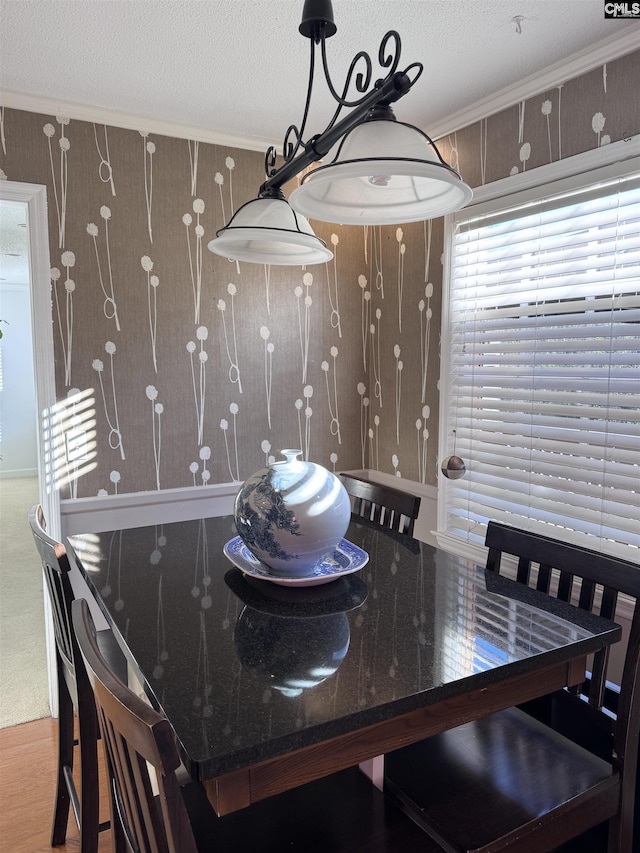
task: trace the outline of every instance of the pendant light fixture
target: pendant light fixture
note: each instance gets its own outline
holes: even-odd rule
[[[310,40],[310,63],[306,102],[300,126],[290,125],[282,143],[284,163],[276,169],[277,150],[270,146],[265,157],[266,178],[256,198],[240,208],[207,246],[213,252],[232,259],[280,265],[316,264],[331,260],[332,253],[313,231],[306,217],[334,223],[370,225],[398,224],[434,218],[458,210],[470,201],[472,193],[457,171],[444,162],[434,142],[415,126],[396,121],[391,105],[408,93],[423,71],[422,63],[415,63],[398,72],[401,48],[399,33],[391,30],[382,38],[377,59],[387,75],[372,82],[372,61],[368,54],[361,50],[352,60],[341,94],[336,90],[329,74],[325,41],[336,33],[331,0],[305,0],[300,33]],[[320,51],[325,80],[337,107],[325,130],[304,140],[313,87],[317,47]],[[325,157],[326,162],[307,172],[287,203],[282,190],[283,185]],[[359,96],[353,99],[348,97],[352,82]]]
[[[209,249],[214,253],[236,260],[279,265],[310,265],[330,261],[333,255],[324,242],[316,236],[304,216],[295,212],[285,200],[284,194],[280,191],[271,195],[262,195],[239,208],[225,227],[217,232],[218,236],[208,244]]]

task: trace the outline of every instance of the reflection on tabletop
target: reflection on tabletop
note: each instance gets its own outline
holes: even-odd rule
[[[162,707],[174,725],[186,753],[210,776],[268,757],[274,749],[291,750],[340,732],[356,718],[361,727],[426,705],[437,689],[438,701],[461,690],[461,681],[471,675],[474,689],[490,684],[494,668],[526,672],[541,651],[559,649],[592,637],[590,617],[577,611],[570,625],[551,609],[539,610],[515,597],[518,585],[507,580],[501,589],[488,587],[484,571],[462,559],[366,522],[352,521],[346,537],[368,553],[369,561],[360,571],[319,587],[287,588],[243,576],[224,556],[223,547],[236,533],[231,516],[70,537],[70,541],[113,624],[128,647],[142,678],[146,677],[152,701]]]

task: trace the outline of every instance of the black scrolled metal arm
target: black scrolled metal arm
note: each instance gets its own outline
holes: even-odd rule
[[[366,52],[361,51],[352,59],[343,88],[342,95],[339,95],[333,85],[328,68],[328,63],[326,55],[326,44],[323,40],[321,48],[322,54],[323,68],[326,82],[334,100],[338,103],[339,107],[352,107],[357,106],[361,103],[362,97],[352,101],[347,100],[346,96],[351,85],[352,78],[357,67],[361,60],[364,62],[364,71],[359,71],[355,76],[355,87],[357,91],[366,94],[370,86],[372,77],[372,62],[370,57]]]
[[[378,59],[379,63],[382,68],[389,68],[387,76],[394,74],[398,67],[401,51],[401,40],[397,31],[391,30],[384,35],[379,48]],[[392,38],[394,42],[394,52],[388,55],[386,53],[387,44]]]
[[[339,122],[331,125],[320,134],[313,137],[306,143],[301,143],[302,151],[296,156],[288,160],[278,169],[267,173],[267,178],[258,192],[261,197],[274,195],[280,192],[283,185],[301,172],[308,166],[325,156],[337,142],[351,130],[363,121],[374,107],[378,104],[390,105],[405,95],[413,85],[421,72],[422,67],[418,62],[408,67],[406,72],[394,72],[381,81],[377,81],[373,89],[364,96],[359,103]],[[415,68],[419,68],[419,72],[412,80],[407,72]]]
[[[291,124],[284,135],[282,154],[285,163],[276,169],[277,153],[275,146],[270,146],[265,155],[265,181],[260,189],[260,195],[281,195],[281,187],[305,168],[323,157],[347,133],[364,120],[372,109],[379,105],[388,106],[402,97],[413,85],[421,74],[424,66],[420,63],[413,63],[403,72],[397,72],[401,53],[401,39],[396,30],[389,30],[381,40],[378,52],[378,61],[381,68],[386,70],[386,75],[372,84],[373,66],[369,53],[360,50],[352,59],[341,94],[335,89],[331,79],[326,52],[326,21],[321,21],[310,35],[310,59],[307,91],[303,117],[299,127]],[[319,43],[325,80],[337,107],[334,114],[323,131],[307,140],[303,139],[311,102],[315,70],[315,50]],[[361,96],[353,99],[347,97],[352,85]],[[338,122],[342,108],[350,108],[351,112]]]
[[[326,41],[322,38],[321,45],[323,68],[326,83],[334,99],[340,107],[354,107],[359,106],[367,95],[371,84],[373,67],[370,56],[364,51],[358,52],[351,62],[341,96],[338,93],[331,80],[326,53]],[[399,34],[392,29],[386,33],[381,42],[378,53],[378,60],[381,67],[388,70],[383,80],[389,79],[396,71],[399,63],[401,51],[401,42]],[[347,96],[354,74],[355,74],[355,87],[358,92],[363,93],[363,97],[348,101]],[[387,45],[393,40],[393,52],[387,52]],[[364,62],[364,69],[355,73],[358,66],[360,62]],[[382,81],[378,81],[377,85]]]
[[[323,132],[324,134],[333,127],[340,114],[343,106],[360,105],[370,94],[369,88],[371,81],[371,61],[367,54],[360,52],[353,59],[348,73],[343,91],[342,97],[338,99],[338,106],[334,114]],[[384,78],[376,81],[374,91],[392,79],[396,73],[401,51],[401,43],[399,34],[395,31],[388,31],[380,44],[378,56],[380,67],[389,67],[387,74]],[[360,73],[356,78],[356,88],[360,91],[366,92],[363,98],[355,102],[347,102],[346,97],[355,65],[362,56],[366,57],[368,71],[364,78]],[[418,69],[416,74],[411,81],[410,86],[414,84],[422,72],[424,66],[420,63],[414,63],[405,70],[404,74],[408,77],[413,69]],[[394,39],[395,51],[390,54],[385,53],[389,39]],[[327,76],[327,83],[331,84]],[[382,99],[377,103],[383,103]]]
[[[302,136],[302,131],[292,124],[287,130],[284,137],[282,151],[282,156],[287,163],[294,158],[303,143]],[[265,156],[265,174],[268,178],[276,172],[277,151],[276,147],[272,145],[267,150]],[[294,136],[294,141],[290,138]]]
[[[271,145],[267,150],[265,154],[264,168],[265,174],[268,177],[274,174],[276,170],[277,154],[277,150],[275,146]]]
[[[282,155],[286,163],[291,161],[304,143],[303,138],[310,107],[315,69],[315,45],[314,40],[310,38],[310,58],[307,91],[303,116],[299,127],[293,123],[288,127],[283,140]],[[270,146],[265,155],[265,174],[267,178],[274,174],[277,155],[276,146]]]
[[[283,156],[287,161],[293,158],[303,143],[302,136],[304,129],[304,124],[300,130],[294,125],[290,125],[285,134],[283,145]],[[293,135],[295,142],[291,142],[291,136]]]
[[[406,75],[410,77],[410,72],[414,69],[416,69],[416,74],[411,80],[411,87],[421,75],[424,69],[423,63],[415,62],[406,68],[404,72]]]
[[[294,124],[290,125],[285,134],[282,149],[282,156],[286,164],[291,162],[305,144],[303,138],[310,107],[315,69],[315,50],[318,43],[321,47],[322,62],[325,79],[332,96],[338,105],[334,114],[325,128],[324,133],[334,126],[343,108],[357,108],[372,94],[370,89],[373,75],[373,65],[369,54],[360,50],[352,59],[341,94],[337,92],[331,80],[326,53],[326,39],[322,28],[318,39],[310,38],[310,59],[307,92],[303,116],[300,127]],[[378,60],[381,68],[388,69],[384,78],[375,83],[376,88],[388,81],[395,73],[399,63],[401,51],[401,38],[395,30],[389,30],[381,41],[378,52]],[[276,174],[277,152],[275,146],[270,146],[265,155],[265,175],[268,179]],[[362,97],[350,100],[346,97],[353,82],[357,92],[362,93]],[[393,47],[390,52],[387,47],[392,40]]]

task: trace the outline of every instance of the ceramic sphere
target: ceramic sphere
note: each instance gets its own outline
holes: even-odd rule
[[[349,496],[339,478],[322,466],[301,460],[300,450],[282,450],[285,460],[276,462],[256,472],[244,482],[235,500],[234,514],[237,531],[248,549],[275,575],[286,577],[302,577],[311,573],[318,563],[333,552],[347,530],[351,512]]]

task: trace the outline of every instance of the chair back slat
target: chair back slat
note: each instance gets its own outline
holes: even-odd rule
[[[591,677],[588,681],[587,695],[589,704],[599,709],[604,707],[605,700],[606,678],[610,652],[610,648],[606,647],[595,653],[592,665]]]
[[[154,849],[155,844],[150,840],[156,836],[162,844],[161,848],[164,853],[166,840],[162,831],[155,833],[156,825],[149,820],[149,811],[143,807],[148,798],[151,803],[153,798],[150,786],[147,790],[143,779],[138,772],[139,781],[134,782],[138,760],[136,753],[130,754],[126,743],[101,709],[101,715],[110,733],[105,742],[109,745],[112,765],[117,782],[116,799],[119,814],[124,832],[131,846],[145,851]],[[138,796],[138,784],[145,794],[143,797]],[[146,829],[151,822],[151,833]],[[145,765],[145,775],[149,776]]]
[[[129,764],[129,758],[122,744],[120,736],[104,713],[103,709],[98,707],[98,716],[103,734],[104,747],[107,758],[107,767],[112,777],[112,784],[114,788],[114,806],[118,816],[119,824],[130,846],[133,850],[137,847],[145,851],[151,849],[148,835],[138,817],[138,802],[129,780],[131,771]],[[108,736],[104,735],[105,730],[109,732]],[[136,839],[141,839],[140,844]]]
[[[95,698],[104,747],[108,774],[114,791],[111,801],[111,818],[117,837],[126,836],[131,849],[144,853],[198,853],[188,814],[175,775],[180,762],[173,731],[167,719],[153,709],[121,682],[110,668],[99,650],[86,600],[76,600],[72,606],[73,626]],[[159,813],[147,765],[153,768],[158,789]]]
[[[351,499],[352,514],[389,529],[412,536],[421,501],[420,497],[416,496],[404,491],[349,475],[341,474],[340,478]]]
[[[552,569],[551,567],[545,564],[541,564],[539,568],[537,581],[536,585],[536,589],[545,593],[548,594],[550,589]]]
[[[562,601],[570,603],[572,594],[574,577],[572,573],[565,570],[560,570],[557,593],[557,598]]]
[[[129,789],[129,819],[133,825],[137,826],[138,837],[144,838],[144,844],[153,849],[152,839],[158,838],[164,840],[165,835],[162,822],[157,810],[154,806],[154,793],[146,762],[123,738],[118,737],[121,751],[127,762],[128,774],[126,778]],[[138,791],[142,791],[142,795],[139,795]]]
[[[605,587],[603,591],[601,604],[600,605],[600,615],[606,618],[614,620],[618,601],[618,591],[611,587]]]
[[[518,562],[517,577],[518,582],[527,585],[529,583],[531,567],[530,562],[527,558],[521,557]]]
[[[578,606],[582,609],[592,611],[594,606],[596,586],[593,580],[583,579],[581,587]]]
[[[371,516],[370,516],[372,521],[377,524],[383,525],[383,507],[378,504],[373,505]]]
[[[608,743],[608,759],[621,772],[624,764],[622,795],[627,807],[632,808],[635,795],[640,731],[640,579],[640,566],[628,561],[491,521],[488,525],[485,543],[488,547],[487,570],[500,573],[503,554],[518,557],[518,582],[524,575],[521,569],[524,560],[538,565],[540,574],[546,575],[546,567],[551,570],[552,581],[547,592],[553,594],[553,581],[557,579],[557,598],[571,602],[575,579],[581,581],[577,606],[614,620],[620,595],[627,596],[632,609],[631,627],[619,686],[607,679],[611,655],[609,648],[595,652],[591,672],[583,685],[561,691],[557,698],[572,704],[569,714],[576,730],[578,723],[598,728],[606,735],[604,743]]]

